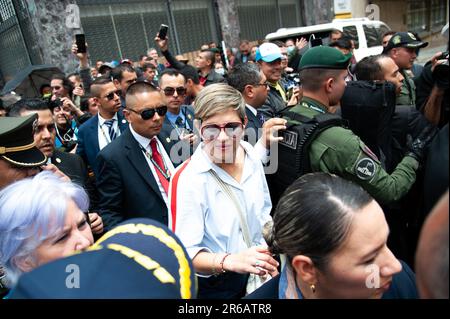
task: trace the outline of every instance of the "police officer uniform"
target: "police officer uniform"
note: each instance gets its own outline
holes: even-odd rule
[[[22,168],[34,168],[45,164],[47,160],[46,156],[37,148],[34,139],[34,130],[37,124],[38,114],[30,114],[32,115],[20,117],[0,117],[0,159],[9,162],[12,166]]]
[[[427,46],[429,42],[422,42],[417,40],[415,36],[411,33],[407,32],[397,32],[392,36],[383,52],[385,55],[394,48],[401,47],[417,49],[423,48]],[[397,97],[396,102],[397,105],[409,105],[416,106],[416,87],[414,82],[412,78],[409,74],[409,71],[402,69],[400,71],[404,78],[399,96]]]
[[[314,171],[320,171],[335,174],[359,184],[378,201],[384,203],[396,201],[406,194],[416,179],[416,171],[419,166],[418,157],[412,153],[404,157],[390,176],[383,168],[377,156],[350,130],[339,126],[335,126],[327,129],[318,135],[312,143],[309,152],[311,168]],[[301,70],[312,68],[319,69],[325,69],[346,70],[351,57],[343,55],[340,51],[333,48],[320,46],[307,50],[300,63]],[[322,104],[318,101],[308,97],[308,92],[304,91],[304,96],[298,105],[290,110],[309,118],[328,112],[328,106]]]
[[[0,117],[0,161],[5,161],[15,168],[36,168],[46,163],[47,159],[45,155],[36,147],[33,135],[33,130],[37,123],[38,114],[32,114],[32,115],[21,117]],[[0,298],[8,293],[7,284],[4,282],[5,276],[2,265],[0,263]],[[4,177],[0,172],[0,179],[5,183]],[[0,182],[0,190],[2,184]]]

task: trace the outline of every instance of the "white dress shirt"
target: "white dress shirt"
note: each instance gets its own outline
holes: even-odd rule
[[[203,150],[203,142],[198,147],[187,164],[178,166],[176,173],[180,170],[178,181],[171,180],[169,193],[172,208],[176,206],[176,220],[175,225],[172,216],[173,210],[169,214],[169,225],[171,229],[175,226],[175,232],[186,248],[189,255],[192,259],[201,251],[217,253],[237,253],[247,249],[241,230],[238,212],[233,202],[223,191],[209,170],[213,169],[223,181],[231,187],[240,203],[246,217],[252,245],[266,245],[262,235],[262,227],[271,219],[270,212],[272,206],[264,172],[260,159],[251,145],[244,141],[240,142],[245,151],[245,157],[242,177],[239,183],[226,172],[211,161]],[[176,194],[174,199],[172,194]]]
[[[144,151],[142,151],[149,167],[153,175],[155,180],[157,183],[161,194],[165,202],[167,207],[169,208],[168,197],[160,181],[154,165]],[[162,144],[155,135],[153,138],[157,140],[157,148],[159,152],[163,158],[164,163],[169,171],[171,177],[175,169],[173,165]],[[128,126],[133,136],[136,140],[147,152],[151,154],[151,150],[150,143],[151,139],[142,136],[135,132],[131,125]]]
[[[246,107],[256,116],[257,116],[257,110],[252,106],[246,103]]]
[[[111,142],[109,134],[109,129],[107,125],[105,125],[106,118],[105,120],[98,112],[98,133],[99,149],[101,150]],[[113,117],[112,119],[116,119],[115,120],[112,127],[113,127],[116,133],[116,138],[120,136],[121,134],[120,130],[118,126],[118,119],[117,112]]]

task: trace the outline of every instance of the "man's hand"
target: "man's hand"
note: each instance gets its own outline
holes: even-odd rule
[[[300,39],[296,39],[296,46],[299,51],[305,47],[308,43],[308,41],[304,38],[303,37]]]
[[[41,166],[41,169],[44,171],[49,171],[51,172],[61,179],[62,181],[69,182],[71,181],[70,178],[61,171],[53,164],[49,164]]]
[[[157,34],[154,40],[157,44],[161,51],[162,52],[164,52],[168,50],[168,36],[163,40],[158,37],[158,34]]]
[[[283,138],[277,136],[278,131],[287,129],[286,128],[286,126],[287,120],[286,120],[282,118],[271,118],[264,123],[262,127],[263,132],[261,137],[259,141],[257,142],[261,142],[263,146],[267,149],[269,149],[271,144],[283,140]]]
[[[443,52],[439,51],[433,56],[431,60],[432,66],[431,70],[434,71],[435,67],[440,64],[444,63],[446,61],[445,59],[441,60],[437,59],[440,57],[441,57]]]
[[[413,140],[410,134],[407,135],[407,151],[406,156],[410,156],[416,159],[420,163],[422,163],[426,149],[438,131],[437,127],[431,124],[430,124],[425,127],[417,137]]]
[[[72,113],[76,114],[78,117],[83,115],[84,114],[71,100],[67,97],[63,97],[62,99],[61,97],[62,106],[70,109]]]
[[[287,106],[294,106],[298,104],[298,103],[301,99],[303,95],[303,90],[299,87],[297,87],[293,89],[293,93],[292,96],[287,104]]]
[[[192,133],[186,134],[183,133],[179,135],[180,140],[185,141],[190,143],[190,145],[194,145],[196,142],[198,138],[197,135],[196,135]]]
[[[90,226],[93,234],[101,234],[103,231],[103,222],[101,216],[94,212],[88,214],[90,222]]]
[[[78,96],[83,97],[84,95],[84,90],[81,86],[77,86],[73,91],[73,94]]]
[[[71,50],[74,55],[75,55],[80,62],[80,69],[90,68],[89,67],[88,56],[87,52],[85,53],[78,53],[78,48],[74,41],[74,43],[72,44],[72,48]],[[86,49],[87,47],[87,42],[86,44]]]

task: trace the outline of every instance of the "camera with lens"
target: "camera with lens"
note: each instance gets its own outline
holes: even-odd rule
[[[439,83],[448,83],[446,84],[448,87],[449,67],[449,52],[447,51],[437,58],[438,62],[440,60],[445,60],[444,62],[436,65],[433,72],[433,76],[435,80]]]
[[[60,98],[56,98],[55,100],[51,100],[49,97],[47,102],[48,104],[48,106],[53,113],[53,111],[56,107],[60,107],[64,104],[63,103]]]

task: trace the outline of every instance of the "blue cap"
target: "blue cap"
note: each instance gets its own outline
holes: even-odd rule
[[[258,47],[256,51],[256,53],[255,60],[258,61],[263,60],[261,61],[267,62],[269,63],[282,58],[281,50],[276,44],[272,43],[264,43]]]
[[[190,259],[180,240],[165,226],[155,221],[144,218],[128,220],[109,231],[92,246],[88,251],[58,260],[44,265],[22,276],[11,294],[11,299],[36,298],[61,298],[66,299],[79,298],[90,299],[117,298],[186,299],[195,298],[197,287],[195,273]]]

